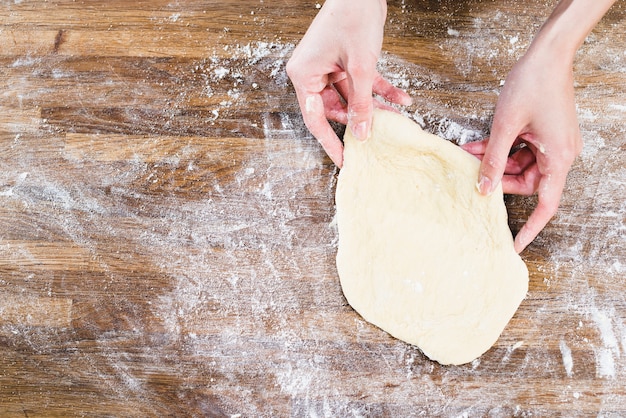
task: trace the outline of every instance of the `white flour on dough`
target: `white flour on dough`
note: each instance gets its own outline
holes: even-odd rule
[[[514,248],[501,188],[488,197],[480,196],[475,187],[479,165],[478,160],[453,144],[426,132],[406,117],[389,112],[375,111],[371,139],[360,143],[348,131],[345,136],[344,166],[340,172],[336,195],[339,242],[337,265],[343,291],[351,306],[367,320],[400,339],[417,346],[430,358],[444,364],[463,364],[476,359],[493,345],[525,296],[528,288],[528,270]]]

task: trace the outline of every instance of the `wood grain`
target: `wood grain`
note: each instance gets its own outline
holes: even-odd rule
[[[529,294],[495,346],[473,364],[448,368],[429,361],[414,347],[398,341],[362,320],[344,301],[335,268],[334,194],[337,171],[302,123],[295,95],[284,71],[285,62],[318,10],[316,1],[68,1],[0,1],[0,365],[0,415],[4,417],[149,416],[273,417],[278,416],[626,416],[626,202],[623,198],[626,180],[626,74],[624,7],[619,1],[587,39],[575,63],[577,105],[585,149],[571,170],[559,213],[523,255],[531,273]],[[380,72],[412,95],[415,104],[405,110],[429,130],[457,143],[487,136],[500,84],[552,7],[551,1],[390,1]],[[506,197],[512,231],[517,231],[534,207],[535,197]]]

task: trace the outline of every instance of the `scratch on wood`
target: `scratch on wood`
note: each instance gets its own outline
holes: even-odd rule
[[[66,31],[61,29],[57,33],[55,37],[53,49],[53,53],[58,53],[60,46],[64,43],[66,39],[65,38]]]

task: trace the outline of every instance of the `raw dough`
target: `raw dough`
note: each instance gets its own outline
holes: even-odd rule
[[[345,136],[344,165],[340,173],[336,192],[337,220],[339,239],[337,266],[343,291],[350,305],[364,318],[397,338],[417,346],[430,358],[442,364],[463,364],[476,359],[494,344],[526,295],[528,284],[528,270],[514,249],[501,189],[486,197],[480,195],[475,187],[479,165],[478,159],[445,140],[425,132],[415,123],[406,117],[386,111],[375,111],[371,138],[364,142],[357,141],[348,131]]]

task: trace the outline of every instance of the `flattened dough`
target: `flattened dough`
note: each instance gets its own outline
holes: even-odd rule
[[[337,265],[342,289],[350,305],[364,318],[397,338],[417,346],[431,359],[443,364],[463,364],[478,358],[494,344],[527,293],[529,271],[514,249],[501,189],[486,197],[479,194],[475,187],[479,165],[478,159],[445,140],[425,132],[415,123],[406,117],[386,111],[375,111],[371,138],[361,143],[348,132],[345,136],[344,165],[340,172],[336,193],[337,219],[339,238]]]

